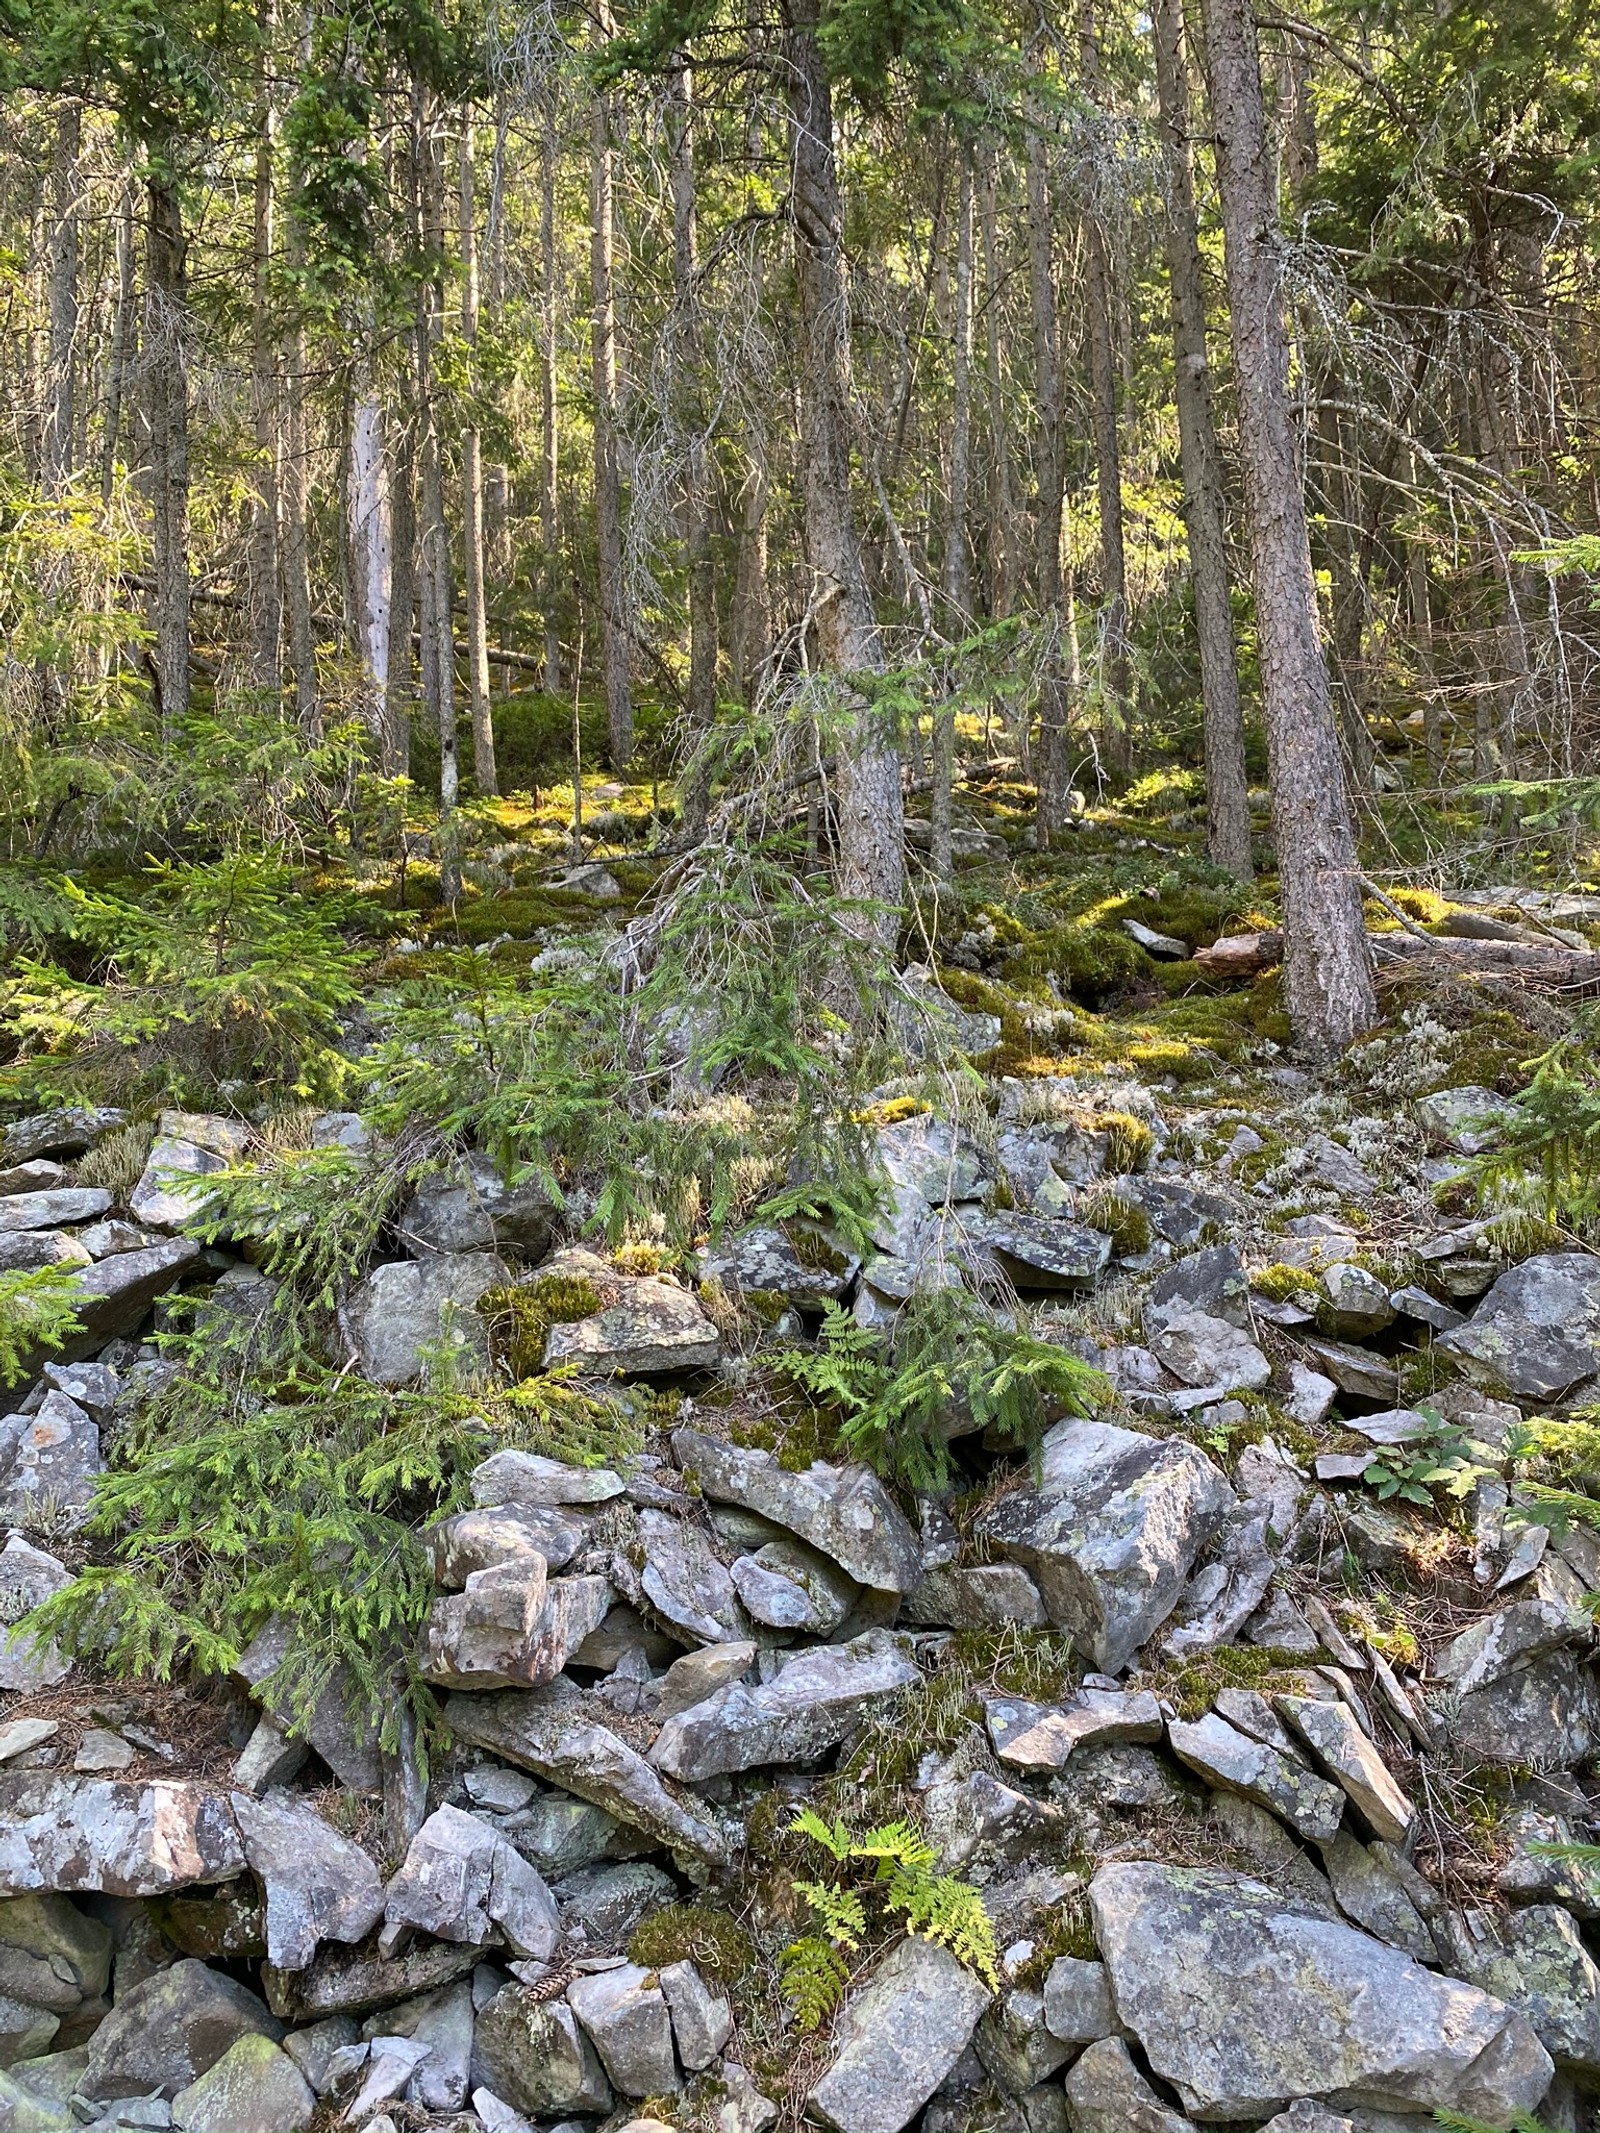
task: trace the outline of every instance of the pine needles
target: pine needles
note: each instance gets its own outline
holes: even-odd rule
[[[14,1386],[35,1366],[39,1352],[58,1349],[82,1328],[75,1308],[82,1299],[71,1270],[57,1266],[38,1269],[0,1273],[0,1385]]]

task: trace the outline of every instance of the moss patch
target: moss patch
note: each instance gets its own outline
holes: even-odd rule
[[[731,1985],[747,1974],[756,1961],[756,1949],[750,1936],[729,1914],[700,1903],[669,1904],[646,1917],[635,1929],[628,1943],[629,1961],[654,1972],[675,1962],[690,1960],[711,1983]]]

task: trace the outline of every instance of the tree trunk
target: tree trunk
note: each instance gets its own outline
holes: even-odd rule
[[[837,739],[838,890],[864,907],[856,923],[860,937],[891,954],[904,890],[903,814],[900,758],[891,728],[852,686],[851,676],[882,671],[883,655],[863,567],[851,495],[851,387],[847,297],[841,256],[842,212],[834,154],[831,96],[818,42],[815,0],[788,0],[785,41],[799,306],[800,435],[807,555],[812,587],[810,605],[822,664],[838,677],[845,696]]]
[[[1054,276],[1054,225],[1044,138],[1036,125],[1029,127],[1026,150],[1027,232],[1038,429],[1035,449],[1038,497],[1036,523],[1036,597],[1043,628],[1054,641],[1063,628],[1062,529],[1063,482],[1057,300]],[[1067,782],[1066,746],[1068,702],[1058,642],[1048,643],[1041,672],[1035,842],[1046,850],[1065,823]]]
[[[385,715],[380,765],[385,778],[409,778],[412,717],[416,700],[416,663],[412,643],[418,617],[415,438],[415,403],[409,391],[395,418],[389,461],[391,573],[390,630],[384,696]]]
[[[633,744],[629,612],[624,576],[621,485],[617,430],[617,367],[614,302],[614,171],[610,100],[603,94],[594,98],[591,119],[591,355],[594,410],[594,486],[597,572],[602,629],[602,661],[610,760],[614,770],[623,770],[631,757]],[[595,29],[596,46],[601,49],[614,30],[609,4],[602,0]]]
[[[114,493],[129,374],[137,343],[136,272],[136,208],[133,181],[125,180],[119,194],[116,228],[116,289],[106,370],[105,402],[102,423],[101,468],[101,500],[108,506]]]
[[[485,240],[484,315],[490,329],[498,332],[503,322],[506,282],[506,153],[509,125],[508,97],[503,86],[496,90],[493,108],[493,143],[488,214]],[[509,467],[499,460],[486,466],[484,480],[484,517],[486,568],[502,582],[509,579],[514,568],[509,518],[510,492]],[[502,673],[502,690],[509,689],[509,674]]]
[[[417,408],[421,498],[419,538],[422,603],[422,666],[425,692],[436,719],[439,748],[439,855],[442,900],[452,906],[459,901],[461,887],[456,815],[459,787],[455,714],[451,568],[440,443],[433,399],[433,353],[442,333],[442,284],[444,226],[442,161],[430,96],[418,83],[414,92],[414,149],[420,183],[420,224],[426,270],[418,286],[416,341]]]
[[[1339,1052],[1376,1020],[1376,1001],[1364,933],[1357,863],[1327,674],[1319,638],[1302,477],[1291,424],[1276,177],[1266,134],[1256,31],[1247,0],[1205,0],[1206,56],[1215,131],[1243,464],[1253,553],[1258,635],[1278,866],[1286,932],[1285,1001],[1297,1047],[1316,1056]]]
[[[553,102],[545,116],[540,177],[540,241],[541,245],[540,350],[541,449],[540,470],[541,589],[545,647],[544,689],[553,696],[561,693],[562,679],[558,618],[560,603],[559,511],[558,506],[559,444],[557,424],[557,291],[559,264],[557,247],[555,188],[558,150]]]
[[[48,339],[46,393],[40,470],[47,494],[58,495],[70,484],[74,464],[77,348],[79,312],[79,268],[81,104],[74,98],[61,105],[50,178],[48,261]]]
[[[462,434],[463,540],[467,635],[468,690],[473,738],[474,787],[481,797],[497,792],[495,745],[491,710],[487,628],[482,439],[477,426],[469,426]],[[463,113],[459,155],[459,235],[462,278],[461,325],[470,363],[477,339],[479,319],[475,176],[471,108]]]
[[[1091,198],[1084,220],[1087,323],[1099,522],[1102,611],[1101,689],[1106,733],[1113,758],[1125,773],[1131,763],[1132,738],[1124,518],[1121,480],[1114,282],[1110,247],[1102,203]],[[1079,48],[1084,80],[1092,100],[1104,108],[1105,94],[1092,0],[1081,0],[1079,11]]]
[[[1437,782],[1443,774],[1445,758],[1441,704],[1434,664],[1432,604],[1427,545],[1419,535],[1412,535],[1405,542],[1407,600],[1417,674],[1422,698],[1424,750],[1430,776]],[[1413,495],[1420,495],[1420,470],[1414,455],[1409,470]]]
[[[707,461],[703,339],[698,286],[697,204],[693,155],[693,77],[686,64],[674,74],[669,119],[674,241],[673,251],[674,305],[678,323],[684,465],[683,515],[688,586],[690,656],[686,710],[690,766],[679,807],[686,833],[697,836],[703,826],[709,798],[710,767],[704,752],[716,711],[717,622],[711,500]]]
[[[974,183],[971,149],[964,145],[960,152],[955,254],[950,326],[952,398],[948,505],[943,586],[948,613],[946,626],[952,637],[962,638],[971,627],[971,594],[967,528],[971,441],[971,393],[973,338]],[[953,873],[952,833],[955,760],[955,715],[953,702],[940,702],[933,722],[933,754],[930,814],[930,865],[936,881],[947,882]]]
[[[730,653],[740,692],[747,705],[753,705],[761,689],[771,654],[771,606],[768,582],[768,548],[767,525],[768,480],[763,439],[752,430],[748,444],[748,465],[739,496],[738,548],[730,634]]]
[[[1001,323],[1003,295],[997,222],[997,151],[991,148],[985,155],[979,185],[979,218],[982,229],[987,410],[991,489],[989,509],[989,611],[998,618],[1010,614],[1016,602],[1018,518],[1009,429],[1005,408],[1003,351]]]
[[[363,678],[362,719],[377,746],[380,764],[388,753],[389,714],[386,700],[391,659],[392,603],[392,564],[389,507],[387,492],[385,421],[373,381],[370,350],[363,351],[354,382],[346,498],[353,617],[357,651]]]
[[[144,339],[151,449],[150,486],[153,510],[154,662],[162,727],[168,734],[189,715],[190,700],[189,440],[188,436],[186,235],[175,178],[159,165],[147,179],[147,321]]]
[[[1170,283],[1183,497],[1202,684],[1208,820],[1207,851],[1212,862],[1245,882],[1253,875],[1243,718],[1226,549],[1223,471],[1211,407],[1203,278],[1190,151],[1189,90],[1180,0],[1155,0],[1152,20],[1161,136],[1167,175],[1166,249]]]
[[[274,0],[262,0],[257,17],[261,41],[255,120],[256,138],[253,203],[251,393],[254,458],[252,467],[248,557],[251,685],[276,702],[281,688],[282,609],[279,558],[281,499],[279,379],[273,320],[271,274],[275,232],[274,163],[276,117],[270,89],[271,48],[276,18]]]
[[[296,319],[283,351],[285,374],[280,387],[285,412],[284,449],[282,564],[289,658],[294,677],[297,723],[308,742],[321,737],[321,709],[316,660],[316,640],[311,589],[310,518],[310,442],[307,412],[309,395],[306,334],[303,320]],[[291,271],[304,267],[303,239],[296,219],[290,216],[286,232],[286,258]],[[309,55],[308,29],[301,37],[302,64]]]

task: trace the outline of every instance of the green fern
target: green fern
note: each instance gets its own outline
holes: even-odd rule
[[[792,1885],[809,1903],[826,1938],[839,1949],[853,1950],[857,1949],[867,1926],[864,1907],[859,1893],[844,1889],[839,1883],[827,1884],[797,1881]]]
[[[806,1836],[826,1850],[837,1861],[842,1864],[851,1856],[852,1840],[846,1825],[839,1818],[828,1824],[810,1806],[800,1809],[789,1826],[791,1833]]]
[[[0,1385],[14,1386],[29,1372],[40,1352],[58,1349],[82,1329],[77,1310],[83,1296],[70,1269],[48,1267],[0,1274]]]
[[[1503,2129],[1460,2113],[1440,2108],[1433,2113],[1434,2121],[1448,2133],[1505,2133]],[[1543,2122],[1525,2112],[1520,2111],[1513,2114],[1510,2121],[1510,2133],[1553,2133]]]
[[[791,1942],[784,1950],[779,1961],[781,1989],[789,2005],[797,2027],[806,2032],[816,2032],[841,2004],[851,1972],[837,1948],[819,1935],[808,1935]]]

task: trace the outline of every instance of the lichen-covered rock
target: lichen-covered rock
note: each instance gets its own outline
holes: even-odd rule
[[[769,1683],[734,1683],[665,1723],[651,1751],[651,1761],[670,1777],[692,1782],[767,1764],[808,1763],[839,1743],[867,1712],[916,1683],[920,1676],[899,1642],[884,1631],[870,1631],[844,1645],[818,1647],[798,1654]]]
[[[1259,1882],[1218,1870],[1130,1862],[1101,1867],[1089,1891],[1096,1932],[1120,2018],[1137,2039],[1155,2073],[1174,2086],[1186,2111],[1209,2118],[1260,2118],[1306,2095],[1381,2110],[1446,2108],[1501,2124],[1537,2108],[1552,2077],[1552,2061],[1524,2016],[1474,1986],[1437,1975],[1360,1931],[1301,1911]]]
[[[737,1557],[730,1566],[731,1579],[746,1610],[754,1621],[778,1629],[803,1631],[815,1636],[828,1636],[846,1619],[859,1598],[860,1587],[835,1563],[800,1540],[786,1537],[766,1542],[749,1555]]]
[[[635,1552],[617,1555],[613,1574],[629,1599],[653,1612],[671,1633],[702,1644],[747,1639],[750,1625],[731,1574],[703,1532],[687,1522],[648,1507],[639,1513]]]
[[[316,2097],[302,2073],[281,2046],[265,2035],[243,2035],[201,2076],[172,2099],[172,2125],[182,2133],[305,2133],[315,2112]]]
[[[1275,1700],[1277,1710],[1309,1746],[1317,1762],[1354,1805],[1376,1837],[1397,1845],[1405,1842],[1416,1811],[1395,1780],[1372,1741],[1366,1737],[1345,1703],[1284,1695]]]
[[[156,1136],[142,1174],[129,1197],[128,1208],[135,1221],[148,1228],[172,1231],[191,1223],[206,1213],[215,1198],[198,1181],[240,1161],[249,1143],[249,1129],[239,1121],[213,1115],[166,1111],[160,1115]]]
[[[624,2095],[639,2097],[674,2093],[680,2085],[667,1999],[655,1974],[634,1964],[574,1978],[568,1988],[568,2003],[597,2050],[612,2085]]]
[[[284,1971],[307,1968],[325,1938],[347,1943],[359,1942],[383,1916],[384,1893],[376,1865],[362,1848],[331,1827],[306,1800],[281,1790],[258,1800],[246,1792],[234,1792],[231,1802],[249,1869],[264,1891],[268,1957]]]
[[[73,1581],[60,1559],[29,1544],[20,1534],[13,1533],[0,1550],[0,1690],[27,1694],[58,1685],[71,1671],[71,1663],[50,1640],[41,1641],[23,1618]]]
[[[547,2120],[567,2118],[576,2113],[596,2115],[609,2111],[613,2102],[611,2088],[596,2050],[566,2000],[544,1998],[518,1983],[506,1987],[480,2011],[475,2030],[472,2079],[530,2117]]]
[[[875,1139],[876,1165],[887,1179],[888,1189],[869,1221],[869,1233],[883,1251],[911,1260],[919,1258],[936,1231],[936,1211],[979,1201],[987,1188],[991,1172],[978,1146],[944,1121],[925,1112],[878,1127]]]
[[[387,1890],[380,1952],[391,1955],[412,1930],[445,1940],[483,1946],[502,1939],[519,1958],[545,1961],[555,1952],[561,1930],[554,1900],[540,1875],[485,1820],[443,1804],[422,1824]]]
[[[1069,1290],[1091,1285],[1109,1262],[1112,1241],[1106,1234],[1073,1221],[1011,1211],[971,1212],[960,1223],[963,1242],[992,1257],[1016,1287],[1031,1290]]]
[[[472,1573],[532,1554],[542,1558],[549,1573],[559,1572],[575,1555],[588,1534],[584,1520],[555,1508],[508,1503],[463,1511],[440,1521],[426,1534],[432,1548],[435,1582],[448,1589],[461,1590]]]
[[[127,1111],[116,1108],[65,1107],[23,1118],[6,1128],[0,1138],[0,1161],[9,1166],[25,1163],[43,1156],[70,1156],[80,1154],[110,1133],[121,1129],[129,1121]]]
[[[1471,1624],[1436,1653],[1429,1665],[1429,1680],[1448,1684],[1463,1697],[1487,1687],[1553,1653],[1585,1639],[1590,1625],[1582,1613],[1535,1598],[1516,1600]]]
[[[1342,1830],[1321,1845],[1323,1863],[1338,1906],[1354,1924],[1419,1961],[1430,1964],[1438,1960],[1435,1940],[1412,1900],[1405,1881],[1382,1844],[1364,1845],[1350,1830]]]
[[[106,1213],[114,1203],[109,1192],[99,1188],[62,1187],[54,1190],[21,1192],[0,1198],[0,1235],[39,1231],[53,1231],[70,1224],[87,1222]]]
[[[1009,1627],[1024,1629],[1046,1627],[1049,1621],[1037,1586],[1018,1564],[1000,1563],[979,1565],[953,1565],[930,1570],[908,1600],[903,1619],[914,1624],[947,1626],[955,1629],[999,1631]]]
[[[1068,2071],[1064,2083],[1068,2126],[1072,2133],[1134,2133],[1195,2133],[1190,2121],[1164,2104],[1134,2063],[1122,2038],[1109,2036],[1090,2044]]]
[[[547,1190],[535,1179],[508,1186],[487,1154],[471,1150],[449,1167],[422,1178],[397,1223],[402,1242],[414,1254],[492,1251],[525,1260],[535,1260],[548,1248],[555,1211]]]
[[[753,1224],[726,1236],[696,1256],[696,1270],[701,1281],[717,1281],[726,1289],[779,1295],[799,1309],[815,1313],[844,1298],[860,1270],[860,1260],[833,1245],[816,1231],[798,1227],[794,1236],[776,1225]]]
[[[418,2065],[408,2085],[406,2098],[423,2110],[442,2113],[459,2111],[464,2104],[470,2079],[475,2024],[473,1980],[464,1979],[369,2016],[362,2029],[366,2037],[399,2036],[426,2047],[427,2055]],[[497,1973],[486,1970],[483,1975],[483,1997],[492,1996]]]
[[[839,1467],[818,1461],[802,1474],[785,1470],[771,1453],[737,1447],[691,1428],[674,1431],[671,1444],[679,1465],[713,1501],[741,1505],[793,1533],[833,1561],[860,1584],[901,1594],[912,1590],[921,1576],[921,1551],[915,1534],[874,1473],[862,1464]]]
[[[1562,1398],[1600,1372],[1600,1257],[1580,1252],[1535,1255],[1501,1274],[1466,1324],[1439,1336],[1436,1346],[1462,1363],[1477,1381],[1514,1398],[1540,1400]]]
[[[1600,1687],[1593,1672],[1574,1653],[1561,1649],[1514,1670],[1444,1706],[1450,1740],[1460,1752],[1489,1762],[1547,1770],[1572,1768],[1600,1748]]]
[[[466,1690],[538,1686],[559,1676],[578,1646],[602,1623],[614,1597],[609,1580],[601,1575],[546,1579],[544,1558],[531,1553],[467,1574],[463,1591],[435,1601],[424,1629],[421,1662],[423,1678],[438,1686]]]
[[[1236,1499],[1226,1480],[1204,1453],[1184,1439],[1153,1439],[1100,1422],[1066,1421],[1049,1430],[1041,1447],[1039,1484],[1005,1496],[979,1519],[979,1529],[1002,1553],[1026,1567],[1040,1590],[1052,1623],[1069,1632],[1099,1669],[1117,1672],[1172,1612],[1196,1558]]]
[[[92,2039],[80,2092],[94,2100],[156,2093],[170,2100],[217,2064],[242,2036],[258,2036],[277,2044],[284,2027],[259,1998],[239,1982],[197,1960],[186,1958],[149,1976],[123,1993]]]
[[[384,1959],[371,1940],[354,1949],[323,1948],[307,1971],[284,1972],[269,1963],[263,1966],[262,1986],[274,2014],[296,2022],[316,2022],[329,2017],[365,2013],[444,1987],[475,1968],[481,1958],[473,1944],[420,1943],[396,1958]]]
[[[966,2048],[991,1997],[986,1986],[949,1951],[931,1942],[909,1937],[894,1946],[865,1985],[847,2005],[836,2026],[834,2060],[808,2096],[809,2110],[840,2133],[900,2133],[940,2086]]]
[[[711,1990],[692,1961],[682,1960],[661,1967],[659,1981],[671,2015],[674,2041],[683,2067],[692,2073],[708,2068],[722,2051],[732,2033],[733,2013],[728,1997]]]
[[[1076,1750],[1110,1742],[1153,1743],[1161,1739],[1165,1726],[1157,1699],[1148,1691],[1127,1692],[1086,1688],[1064,1697],[1058,1705],[1047,1705],[1016,1697],[993,1696],[984,1700],[984,1718],[998,1760],[1024,1771],[1061,1769]]]
[[[449,1333],[462,1344],[465,1357],[486,1369],[490,1360],[488,1331],[475,1308],[483,1293],[508,1281],[506,1263],[492,1252],[434,1254],[421,1261],[392,1262],[373,1269],[344,1305],[343,1322],[366,1378],[380,1385],[401,1385],[418,1378],[427,1353]]]
[[[1117,2033],[1118,2023],[1104,1963],[1065,1955],[1056,1960],[1047,1974],[1043,1988],[1042,2017],[1050,2033],[1066,2044],[1083,2045]]]
[[[471,1484],[474,1504],[481,1507],[502,1506],[536,1512],[568,1506],[590,1506],[607,1502],[623,1493],[625,1480],[610,1468],[578,1466],[546,1456],[508,1448],[492,1455],[473,1470]]]
[[[1501,1920],[1480,1911],[1469,1914],[1450,1951],[1458,1974],[1521,2011],[1558,2066],[1589,2083],[1600,2077],[1600,1971],[1585,1946],[1579,1928],[1564,1909],[1555,1904],[1540,1904],[1513,1911]]]
[[[226,1798],[201,1784],[167,1780],[123,1781],[59,1775],[43,1770],[0,1774],[0,1897],[37,1891],[98,1892],[120,1896],[148,1896],[194,1884],[225,1881],[243,1871],[245,1862],[238,1829]]]
[[[1516,1103],[1481,1085],[1470,1084],[1443,1090],[1418,1098],[1414,1106],[1418,1119],[1431,1141],[1463,1155],[1478,1155],[1496,1144],[1517,1113]]]
[[[1320,1280],[1332,1332],[1341,1337],[1359,1340],[1374,1335],[1392,1324],[1396,1314],[1386,1284],[1368,1270],[1352,1262],[1338,1261],[1323,1271]]]
[[[104,1468],[98,1426],[82,1408],[60,1391],[50,1391],[34,1414],[6,1416],[0,1425],[0,1519],[32,1526],[46,1513],[72,1525],[80,1524],[92,1496],[95,1481]]]
[[[1253,1801],[1277,1815],[1302,1837],[1316,1839],[1331,1837],[1343,1818],[1344,1801],[1340,1790],[1280,1753],[1276,1748],[1244,1734],[1211,1711],[1195,1723],[1171,1722],[1167,1738],[1174,1754],[1210,1784]]]
[[[696,1298],[671,1280],[652,1276],[625,1281],[619,1298],[586,1318],[551,1325],[545,1341],[545,1365],[574,1364],[596,1373],[647,1377],[714,1368],[720,1354],[720,1336]]]

